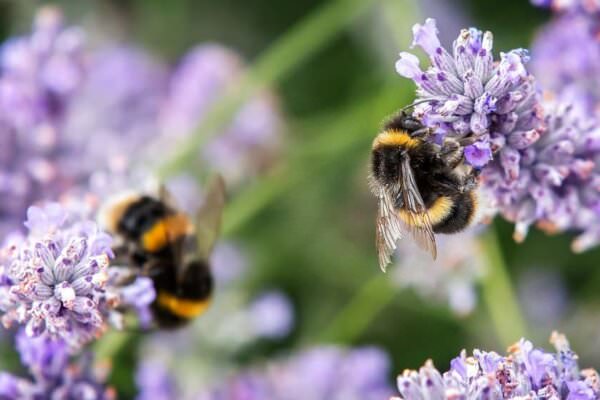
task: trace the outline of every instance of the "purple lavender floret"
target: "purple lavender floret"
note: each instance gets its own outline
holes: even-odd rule
[[[566,105],[561,102],[546,101],[546,132],[530,147],[515,154],[515,160],[512,164],[512,168],[519,172],[516,179],[508,178],[503,170],[495,164],[485,170],[483,176],[484,185],[491,191],[502,213],[507,219],[516,222],[515,239],[519,241],[524,239],[531,224],[536,223],[547,232],[572,231],[580,233],[573,243],[573,250],[577,252],[583,251],[600,243],[600,229],[597,222],[600,216],[600,128],[596,120],[588,117],[577,105]]]
[[[425,71],[421,70],[418,58],[410,53],[402,52],[395,68],[399,74],[414,81],[417,86],[417,97],[414,102],[425,102],[416,105],[414,113],[428,126],[435,128],[438,141],[447,135],[460,139],[470,136],[474,142],[465,148],[466,161],[477,168],[483,168],[494,159],[499,159],[501,164],[515,152],[528,146],[538,138],[542,128],[542,121],[534,79],[524,66],[529,57],[525,49],[516,49],[500,55],[500,61],[494,61],[492,52],[493,38],[491,32],[483,32],[474,28],[463,29],[454,43],[452,54],[442,47],[439,40],[435,20],[427,19],[424,25],[417,24],[413,27],[414,45],[420,46],[429,57],[431,64]],[[515,174],[510,165],[506,165],[506,174]]]
[[[551,8],[553,11],[563,13],[582,13],[597,14],[600,10],[600,0],[530,0],[533,5],[546,8]]]
[[[221,97],[239,85],[245,73],[246,68],[241,58],[235,52],[216,44],[204,44],[191,49],[173,71],[161,119],[161,127],[166,143],[172,143],[175,138],[185,137],[192,134],[214,105]],[[231,124],[207,143],[201,150],[201,157],[205,163],[219,171],[230,185],[238,184],[244,179],[260,173],[266,166],[270,165],[281,144],[282,121],[275,98],[269,91],[263,91],[247,101],[233,118]]]
[[[257,366],[249,368],[204,388],[192,397],[198,400],[252,400],[275,399],[301,400],[305,399],[318,400],[346,400],[350,399],[377,400],[389,398],[392,392],[387,380],[389,361],[386,355],[376,348],[364,348],[349,350],[333,347],[320,347],[304,351],[288,358],[270,362],[263,366]],[[139,399],[150,400],[163,400],[162,396],[141,396],[147,392],[140,385],[141,393]],[[161,390],[170,386],[161,385]],[[164,370],[157,375],[163,377]],[[147,381],[142,379],[138,384]],[[161,377],[160,382],[166,382]]]
[[[140,390],[135,400],[169,400],[177,398],[176,384],[170,375],[164,364],[157,361],[149,361],[143,360],[137,371],[135,379],[137,386]]]
[[[598,78],[600,74],[600,48],[599,25],[597,19],[581,14],[568,14],[555,17],[538,32],[532,44],[530,69],[544,90],[560,94],[562,100],[582,102],[588,112],[594,113],[600,110],[600,82]]]
[[[21,356],[22,363],[29,371],[31,379],[21,378],[5,372],[0,372],[0,398],[8,400],[27,399],[43,400],[70,399],[111,400],[117,398],[114,390],[103,385],[109,370],[105,367],[92,366],[92,357],[88,354],[83,354],[76,363],[70,363],[67,343],[59,339],[54,339],[48,336],[31,338],[23,330],[17,334],[17,349]]]
[[[153,299],[153,287],[146,282],[147,278],[139,278],[129,286],[121,287],[115,277],[113,268],[109,268],[109,260],[112,256],[111,237],[98,229],[95,223],[75,217],[57,204],[51,203],[43,208],[31,207],[28,211],[28,219],[25,224],[30,232],[26,239],[2,250],[1,264],[0,309],[3,313],[2,322],[6,327],[16,323],[25,325],[25,332],[31,337],[46,336],[64,341],[73,351],[97,337],[105,330],[107,321],[118,322],[120,314],[114,308],[118,306],[133,306],[137,308],[150,303]],[[140,293],[134,289],[140,284],[148,294],[128,297],[127,292]]]
[[[544,399],[589,400],[597,399],[600,394],[600,382],[598,373],[593,369],[580,370],[578,366],[577,355],[572,351],[566,338],[562,335],[554,332],[550,340],[557,350],[554,354],[533,347],[532,343],[523,339],[510,347],[508,356],[501,356],[494,352],[474,351],[472,356],[467,356],[465,351],[451,362],[450,369],[442,375],[429,360],[419,371],[408,370],[398,377],[398,387],[401,397],[394,399],[419,400],[426,398],[437,399],[523,399],[540,400]]]
[[[64,27],[60,11],[47,7],[40,10],[29,35],[11,39],[3,44],[0,50],[0,196],[3,200],[0,204],[0,232],[13,229],[24,216],[26,208],[35,200],[54,197],[70,185],[70,179],[58,165],[59,155],[63,146],[59,132],[65,111],[77,91],[84,74],[83,32],[79,29]]]
[[[158,117],[165,98],[168,78],[165,66],[155,60],[144,50],[130,46],[116,46],[93,52],[89,56],[89,64],[86,77],[65,118],[63,134],[70,145],[70,151],[63,156],[64,168],[78,169],[85,176],[96,180],[95,174],[105,173],[112,179],[117,176],[126,174],[139,159],[148,142],[154,139],[159,132]]]
[[[288,335],[292,329],[294,324],[294,309],[288,297],[284,294],[278,291],[270,291],[261,294],[258,298],[254,299],[250,305],[248,311],[251,317],[252,324],[251,328],[258,337],[275,339],[284,337]]]

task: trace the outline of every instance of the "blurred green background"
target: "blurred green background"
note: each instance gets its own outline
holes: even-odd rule
[[[370,144],[382,119],[413,99],[414,84],[396,74],[393,64],[399,51],[408,51],[412,25],[429,16],[436,17],[446,43],[450,43],[461,26],[475,26],[495,32],[494,52],[528,46],[536,29],[550,18],[550,14],[531,6],[527,0],[484,1],[410,0],[237,0],[206,1],[190,0],[117,0],[100,2],[59,2],[72,21],[104,21],[122,40],[138,42],[160,56],[174,62],[194,44],[215,40],[242,53],[250,65],[258,65],[258,81],[267,83],[277,92],[288,120],[287,149],[278,168],[269,175],[254,182],[232,198],[225,219],[225,234],[243,244],[253,256],[250,289],[281,288],[292,298],[297,313],[294,333],[281,343],[265,343],[247,350],[241,358],[249,360],[298,346],[325,342],[352,345],[373,344],[385,349],[393,360],[393,371],[419,367],[429,357],[443,370],[462,348],[478,347],[503,351],[506,343],[497,335],[489,313],[489,304],[480,299],[476,311],[467,317],[456,317],[444,303],[435,303],[416,295],[412,290],[399,290],[378,268],[374,245],[375,204],[366,185]],[[600,249],[574,256],[569,249],[569,236],[549,237],[534,230],[522,245],[512,242],[512,225],[496,220],[493,226],[499,238],[501,250],[515,288],[528,269],[535,266],[545,272],[558,274],[568,296],[568,307],[559,314],[557,328],[568,335],[584,366],[600,366],[600,354],[591,350],[600,340],[596,314],[600,300]],[[26,29],[37,2],[0,2],[1,35]],[[552,328],[529,320],[526,333],[531,340],[545,346]],[[130,377],[125,361],[117,370]]]

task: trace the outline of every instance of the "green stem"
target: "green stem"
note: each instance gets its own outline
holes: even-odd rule
[[[94,348],[95,350],[95,355],[96,359],[100,361],[107,360],[111,360],[113,356],[119,353],[121,349],[125,347],[132,335],[130,332],[122,331],[117,331],[111,330],[105,334],[103,338],[96,343]]]
[[[366,281],[354,296],[325,329],[320,336],[320,340],[325,341],[331,341],[345,343],[353,343],[377,316],[382,309],[389,304],[397,293],[397,289],[393,287],[389,276],[378,271],[373,277]]]
[[[192,135],[180,145],[174,156],[161,166],[158,172],[160,178],[164,178],[181,170],[195,159],[199,147],[219,131],[230,120],[232,116],[252,94],[263,88],[268,87],[277,81],[282,79],[317,52],[337,34],[378,0],[332,0],[321,7],[282,36],[261,55],[236,89],[224,96],[213,105],[193,135]]]
[[[324,162],[334,162],[356,146],[364,146],[366,150],[382,115],[393,111],[398,104],[402,104],[405,96],[392,85],[385,85],[383,91],[366,99],[362,99],[358,102],[336,113],[336,117],[332,118],[328,121],[318,118],[319,123],[315,126],[303,126],[305,135],[308,131],[327,132],[327,134],[319,135],[309,142],[304,143],[288,154],[286,164],[240,193],[228,203],[225,213],[223,224],[223,234],[227,236],[233,233],[264,208],[273,202],[291,188],[299,185],[302,180],[316,175],[323,166]],[[301,165],[302,169],[291,169],[289,165]]]
[[[497,235],[492,226],[483,237],[484,253],[488,259],[488,269],[487,274],[483,282],[483,299],[495,331],[500,342],[504,346],[509,346],[526,335],[526,324],[521,312],[517,299],[516,294],[511,282],[498,241]]]

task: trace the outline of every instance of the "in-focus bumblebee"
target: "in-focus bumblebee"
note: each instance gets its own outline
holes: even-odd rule
[[[463,162],[463,148],[471,138],[460,141],[448,138],[440,145],[427,140],[432,130],[424,127],[422,123],[402,110],[385,124],[382,132],[377,135],[372,146],[372,158],[370,182],[372,191],[378,199],[378,213],[376,225],[376,242],[380,267],[385,270],[398,241],[406,233],[412,236],[418,245],[430,253],[434,259],[438,256],[434,233],[455,233],[467,227],[473,219],[477,206],[477,172]]]
[[[160,193],[157,197],[135,193],[128,194],[107,203],[101,211],[100,218],[102,226],[118,239],[114,250],[117,257],[124,260],[141,274],[150,277],[153,281],[156,292],[156,298],[152,305],[152,309],[155,323],[161,328],[174,328],[182,325],[203,313],[210,303],[213,285],[213,281],[208,260],[217,237],[225,198],[224,182],[219,176],[210,183],[205,200],[197,215],[196,224],[193,224],[187,215],[176,208],[165,188],[161,186]]]

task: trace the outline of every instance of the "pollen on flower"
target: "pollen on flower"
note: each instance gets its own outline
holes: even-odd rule
[[[150,304],[154,298],[149,295],[128,300],[123,293],[148,278],[140,277],[127,287],[110,279],[110,272],[114,267],[109,266],[109,258],[112,254],[110,237],[98,229],[93,222],[80,218],[55,204],[50,204],[42,208],[31,207],[28,213],[29,218],[25,225],[31,230],[27,238],[2,251],[0,289],[0,309],[3,313],[2,322],[6,327],[15,324],[25,325],[25,332],[32,337],[45,336],[64,341],[73,352],[91,340],[100,336],[106,329],[106,322],[116,319],[116,305],[127,305],[135,308]],[[153,287],[146,287],[148,293],[153,293]]]

